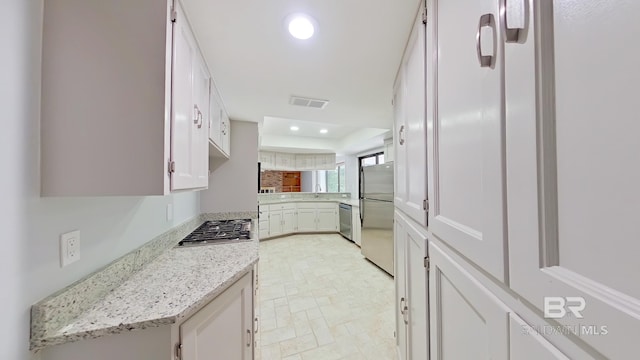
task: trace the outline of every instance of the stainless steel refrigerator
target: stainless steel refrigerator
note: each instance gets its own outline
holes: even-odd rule
[[[384,164],[362,167],[360,175],[360,214],[362,226],[361,239],[361,251],[364,256],[388,273],[393,276],[394,262],[393,223],[394,208],[393,203],[393,180],[394,174],[392,162]]]

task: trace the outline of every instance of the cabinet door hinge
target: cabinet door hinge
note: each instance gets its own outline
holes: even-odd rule
[[[182,345],[181,343],[177,343],[175,347],[175,356],[176,360],[181,360],[182,358]]]
[[[172,6],[170,17],[171,22],[174,23],[177,21],[177,11],[175,9],[175,4],[173,8]]]
[[[423,210],[427,211],[428,213],[429,207],[429,203],[427,199],[424,199],[423,202]]]
[[[174,173],[175,171],[175,161],[169,161],[168,166],[168,172],[170,173]]]
[[[424,266],[427,270],[428,272],[430,269],[430,261],[429,257],[424,257]]]
[[[427,9],[426,2],[425,2],[422,14],[422,22],[423,24],[427,24],[427,14],[428,16]]]

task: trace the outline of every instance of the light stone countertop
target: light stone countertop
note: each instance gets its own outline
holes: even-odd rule
[[[84,311],[55,331],[46,332],[46,336],[32,340],[32,349],[128,331],[177,323],[190,316],[212,300],[245,274],[251,270],[258,260],[258,239],[243,242],[205,245],[172,248],[164,252]]]

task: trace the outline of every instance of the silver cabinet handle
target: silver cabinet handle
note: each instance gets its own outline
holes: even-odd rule
[[[405,125],[401,125],[399,132],[399,144],[402,145],[405,143],[404,134]]]
[[[252,337],[251,330],[249,329],[246,330],[247,334],[247,347],[251,347],[251,341]]]
[[[505,41],[509,43],[515,43],[520,41],[524,41],[524,35],[521,35],[528,26],[529,16],[528,0],[504,0],[503,8],[501,12],[504,16],[505,28]]]
[[[197,124],[197,127],[200,128],[202,127],[203,121],[203,115],[199,108],[197,104],[194,104],[194,124]]]
[[[408,318],[407,320],[408,311],[408,307],[406,303],[406,301],[404,297],[402,297],[400,303],[401,311],[400,311],[403,317],[403,320],[405,324],[408,324]]]
[[[495,64],[497,48],[497,38],[496,23],[493,14],[485,14],[480,17],[477,33],[476,40],[478,61],[479,61],[481,67],[489,67],[493,68]],[[483,43],[482,30],[486,27],[491,28],[492,32],[492,47],[490,55],[485,55],[486,53],[483,48]]]
[[[258,333],[259,329],[258,317],[255,317],[254,320],[254,333]]]

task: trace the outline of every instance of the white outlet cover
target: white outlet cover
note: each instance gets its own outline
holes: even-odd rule
[[[72,232],[65,233],[60,236],[60,262],[62,268],[80,259],[80,234],[79,230],[71,231]]]

